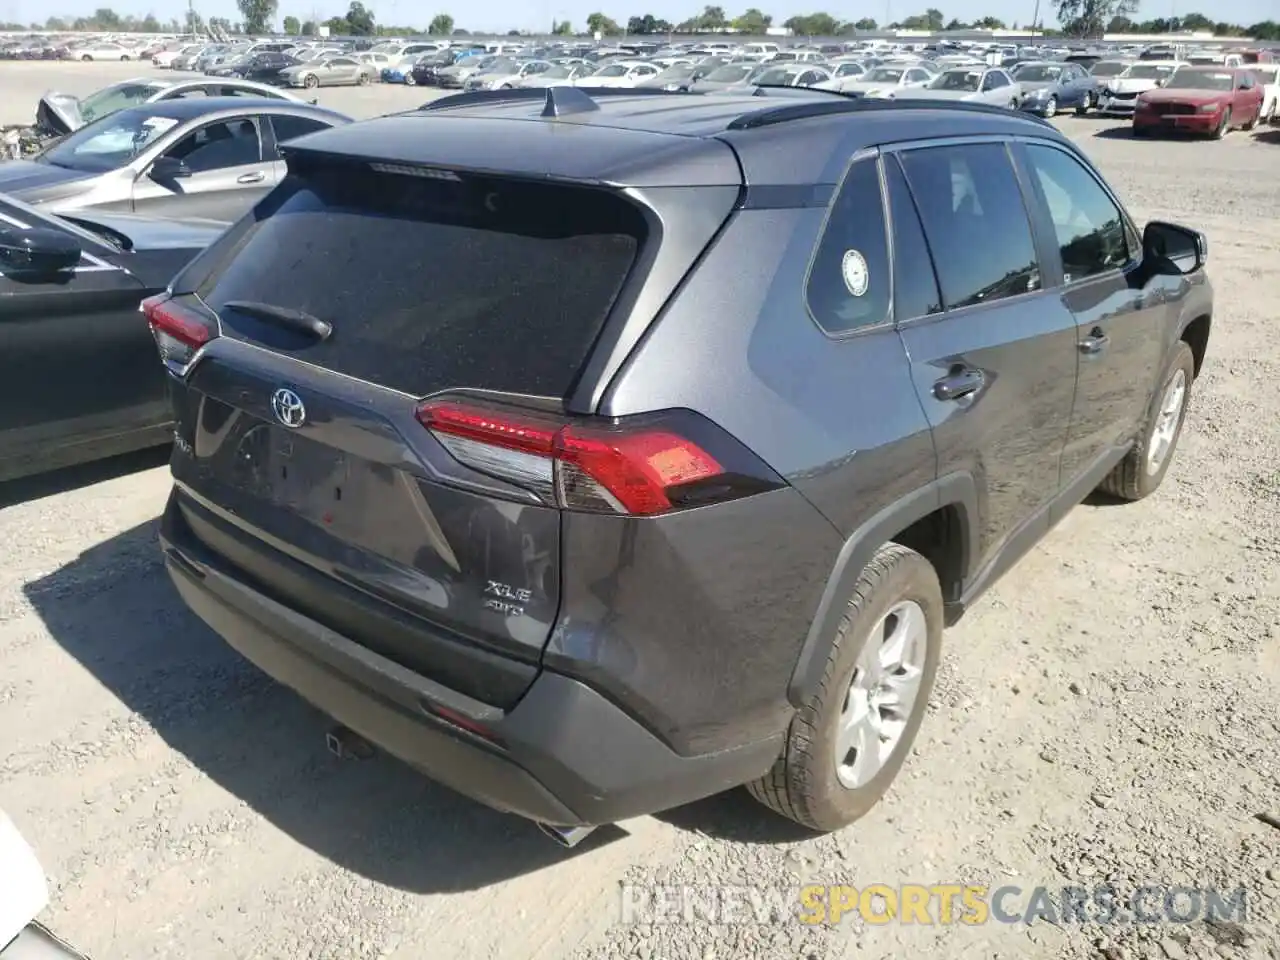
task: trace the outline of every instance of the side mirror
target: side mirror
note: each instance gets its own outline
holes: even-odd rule
[[[0,270],[17,275],[48,276],[73,268],[79,263],[82,251],[78,242],[71,236],[52,228],[35,227],[27,230],[9,229],[0,229]]]
[[[192,172],[185,161],[173,157],[161,156],[154,161],[149,172],[151,179],[162,182],[193,176]]]
[[[1143,231],[1143,245],[1144,259],[1155,265],[1168,266],[1177,272],[1186,275],[1201,269],[1207,261],[1207,240],[1203,233],[1190,228],[1163,221],[1150,221]]]

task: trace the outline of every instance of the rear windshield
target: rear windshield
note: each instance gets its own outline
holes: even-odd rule
[[[450,180],[370,170],[365,164],[311,163],[302,155],[291,160],[291,173],[257,210],[192,266],[195,277],[202,260],[212,268],[196,291],[220,316],[224,335],[250,340],[314,364],[417,396],[459,386],[561,398],[569,392],[631,269],[646,233],[640,209],[615,194],[581,188],[472,177]],[[250,301],[307,313],[332,324],[333,334],[322,342],[225,306],[231,301]]]

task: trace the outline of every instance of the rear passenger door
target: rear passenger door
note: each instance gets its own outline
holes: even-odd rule
[[[933,429],[941,476],[963,472],[976,480],[978,499],[978,542],[972,545],[970,569],[987,574],[1001,572],[1049,529],[1049,506],[1059,490],[1061,459],[1069,425],[1077,373],[1077,323],[1056,292],[1045,290],[1040,268],[1046,252],[1037,246],[1023,198],[1023,184],[1004,142],[928,143],[901,148],[885,157],[895,244],[895,319],[909,357],[917,395]],[[937,287],[926,264],[936,266]]]
[[[1075,316],[1078,327],[1079,378],[1069,434],[1063,457],[1064,485],[1080,480],[1086,494],[1098,481],[1089,479],[1097,466],[1138,432],[1163,362],[1167,313],[1176,308],[1182,277],[1152,275],[1142,267],[1142,245],[1137,231],[1102,182],[1065,147],[1046,142],[1018,145],[1028,175],[1036,218],[1054,251],[1047,270],[1052,285],[1058,285],[1061,304]]]

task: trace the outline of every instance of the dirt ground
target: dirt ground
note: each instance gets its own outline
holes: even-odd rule
[[[478,807],[385,758],[345,764],[324,753],[325,719],[241,661],[181,606],[163,573],[153,539],[169,478],[156,455],[0,488],[0,538],[9,554],[0,579],[0,802],[34,844],[53,879],[48,924],[100,960],[154,956],[336,958],[641,958],[647,960],[902,958],[1280,958],[1280,470],[1275,451],[1280,421],[1280,333],[1273,327],[1280,242],[1280,133],[1233,133],[1223,142],[1133,142],[1120,123],[1069,117],[1056,122],[1099,163],[1138,219],[1172,218],[1207,230],[1217,305],[1208,357],[1174,464],[1160,493],[1139,505],[1081,505],[948,636],[945,668],[915,754],[889,798],[858,825],[821,840],[797,835],[738,792],[599,832],[574,851],[560,850],[525,823]],[[623,922],[622,897],[657,886],[812,884],[975,884],[1032,888],[1098,885],[1246,889],[1248,915],[1241,921],[1168,923],[874,924],[852,918],[838,928],[781,921],[741,924]],[[14,68],[0,63],[0,123],[48,86],[85,93],[121,67]],[[364,115],[421,103],[421,90],[322,91],[323,102]]]

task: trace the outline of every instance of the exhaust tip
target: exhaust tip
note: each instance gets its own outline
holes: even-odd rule
[[[552,825],[538,822],[536,825],[541,832],[566,849],[571,849],[575,847],[597,828],[593,826],[565,827]]]

